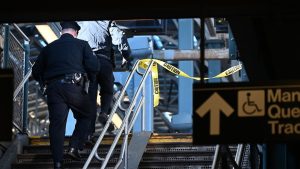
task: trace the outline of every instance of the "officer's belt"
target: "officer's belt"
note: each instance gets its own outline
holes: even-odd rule
[[[67,74],[56,76],[52,78],[46,80],[45,82],[47,83],[44,83],[48,85],[50,84],[57,81],[61,81],[63,83],[77,83],[82,79],[83,75],[82,73],[71,73],[73,74]],[[76,80],[75,78],[76,74],[79,74],[77,75],[81,74],[80,75],[80,79]]]
[[[94,51],[95,55],[100,58],[104,58],[110,60],[112,59],[106,55],[104,51],[100,50],[96,50],[98,51]]]

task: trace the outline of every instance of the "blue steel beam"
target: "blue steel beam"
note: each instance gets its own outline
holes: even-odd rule
[[[192,114],[193,104],[192,106],[193,99],[192,95],[193,87],[193,80],[187,78],[181,77],[179,77],[178,82],[178,88],[179,86],[178,93],[179,97],[178,106],[178,114],[173,116],[172,121],[172,123],[173,129],[178,130],[182,132],[191,132],[192,130]],[[193,19],[179,19],[179,27],[178,32],[179,36],[178,41],[179,39],[179,49],[184,50],[193,49],[193,38],[194,34],[193,25]],[[179,61],[179,69],[180,69],[188,74],[193,76],[193,61]]]

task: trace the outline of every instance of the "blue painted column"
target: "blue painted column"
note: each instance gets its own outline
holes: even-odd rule
[[[219,60],[208,60],[208,77],[212,77],[218,75],[220,72],[221,74],[221,61]],[[210,79],[208,80],[210,84],[211,83],[219,83],[221,82],[221,78],[213,78],[215,79]]]
[[[179,76],[178,85],[179,89],[178,90],[179,97],[178,114],[172,117],[172,124],[174,124],[175,129],[177,129],[184,132],[191,132],[192,130],[192,114],[193,104],[192,106],[193,99],[192,95],[193,89],[193,80],[188,78],[180,77]],[[194,34],[193,25],[193,19],[180,19],[178,20],[179,24],[178,32],[179,36],[178,41],[179,39],[179,49],[183,49],[187,50],[189,49],[193,49],[193,38]],[[179,61],[179,69],[183,71],[189,75],[193,76],[193,61]]]
[[[153,112],[153,104],[154,106],[153,97],[153,89],[151,71],[150,74],[147,78],[145,82],[145,88],[144,93],[146,97],[145,98],[145,102],[144,107],[141,108],[141,111],[143,111],[143,108],[145,113],[141,112],[140,113],[138,116],[136,121],[133,127],[133,132],[149,131],[153,131],[153,119],[154,121]],[[136,91],[139,85],[142,78],[143,77],[135,73],[134,78],[134,91]],[[144,121],[143,118],[142,118],[144,115]]]

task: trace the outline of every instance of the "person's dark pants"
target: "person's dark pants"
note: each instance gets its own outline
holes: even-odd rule
[[[114,81],[113,68],[113,64],[107,59],[98,56],[98,60],[100,65],[100,69],[98,73],[96,75],[95,81],[91,81],[90,87],[89,90],[90,99],[92,100],[93,106],[93,111],[91,124],[90,129],[90,135],[92,135],[95,131],[95,125],[97,114],[97,102],[96,104],[97,99],[97,95],[98,85],[100,85],[100,93],[101,99],[100,97],[101,103],[101,113],[106,113],[106,114],[110,113],[110,110],[113,98],[113,89]]]
[[[92,113],[92,105],[88,95],[83,93],[82,86],[75,84],[68,84],[57,81],[52,83],[48,86],[47,93],[47,100],[49,112],[49,116],[50,124],[49,129],[50,141],[50,145],[53,157],[53,162],[61,162],[63,159],[64,145],[64,141],[66,125],[67,117],[70,109],[71,109],[76,120],[76,124],[70,140],[69,146],[80,150],[83,149],[85,141],[87,140],[88,130],[90,126],[90,120]]]

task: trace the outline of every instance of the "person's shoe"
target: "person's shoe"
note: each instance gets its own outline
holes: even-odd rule
[[[74,148],[70,148],[67,153],[71,158],[77,161],[80,161],[81,159],[81,157],[78,149]]]
[[[90,136],[92,135],[89,135],[87,141],[86,140],[86,145],[94,146],[98,138],[98,137],[94,135]]]
[[[63,169],[63,163],[61,162],[54,162],[54,169]]]
[[[98,121],[100,122],[103,127],[104,127],[107,121],[109,116],[105,113],[100,113],[98,117]],[[113,132],[115,128],[113,124],[111,122],[107,130],[108,133],[112,133]]]

